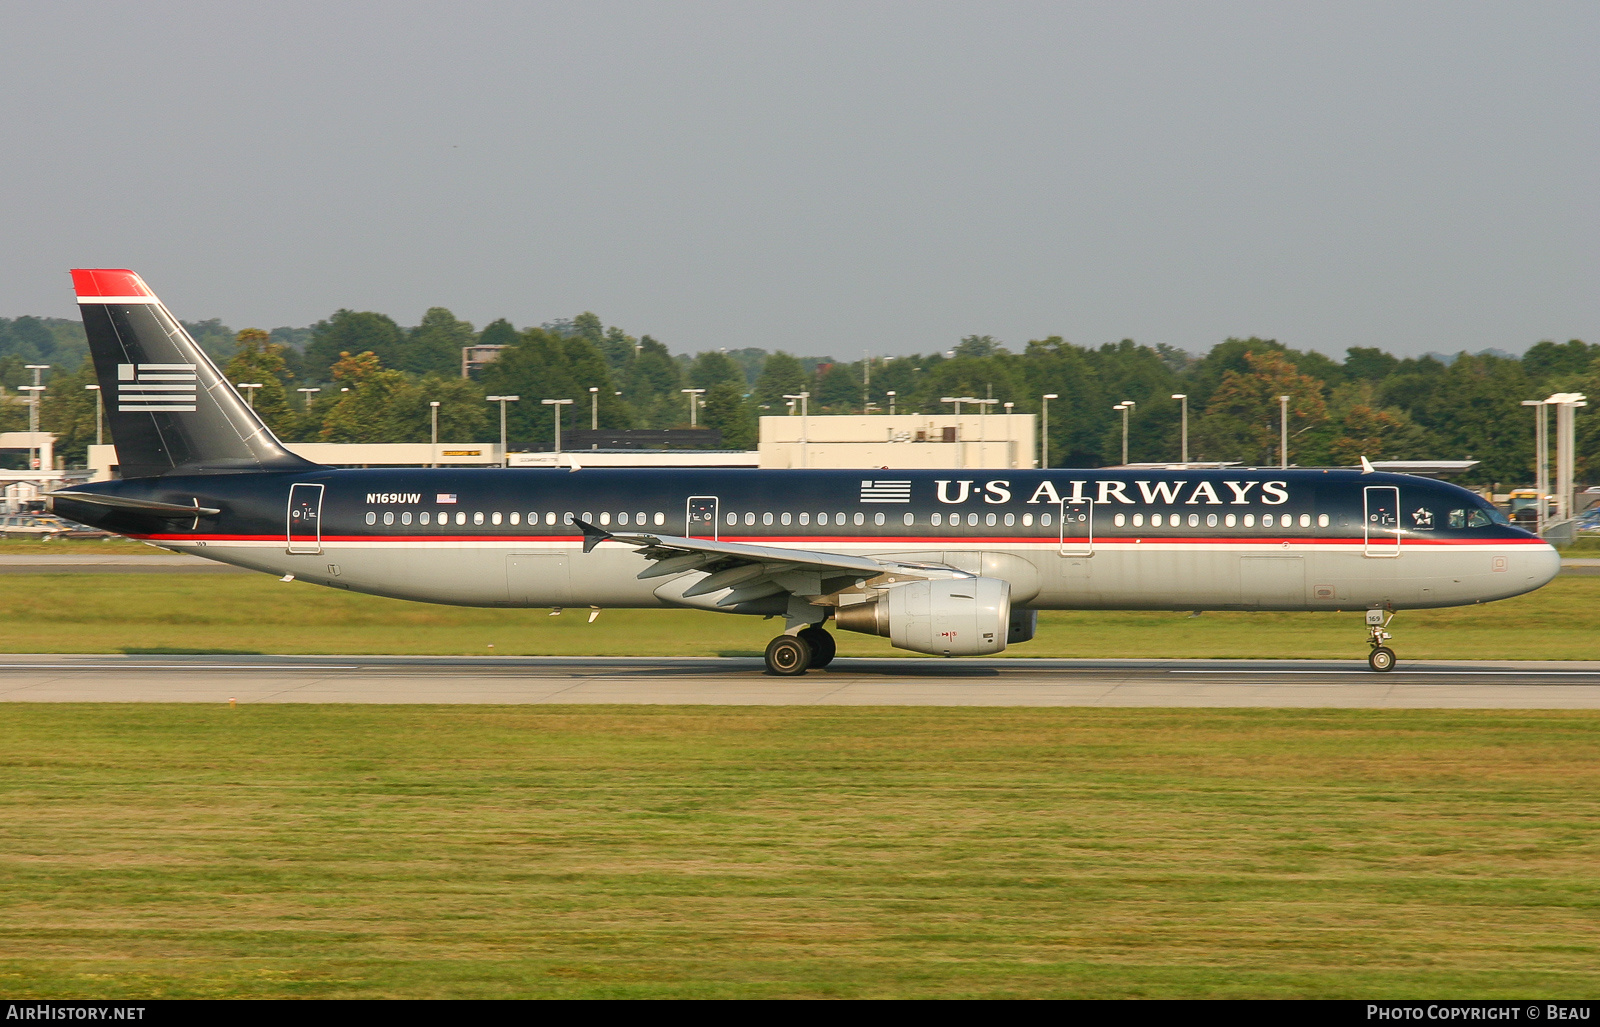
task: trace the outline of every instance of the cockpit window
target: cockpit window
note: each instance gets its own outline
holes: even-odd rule
[[[1448,521],[1449,527],[1453,529],[1462,529],[1486,527],[1494,523],[1506,523],[1506,518],[1496,510],[1473,507],[1474,508],[1454,509],[1449,512]]]

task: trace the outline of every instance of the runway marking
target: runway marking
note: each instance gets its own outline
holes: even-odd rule
[[[1560,676],[1600,677],[1600,672],[1591,671],[1475,670],[1396,670],[1385,675],[1391,679],[1396,675],[1423,676],[1486,676],[1509,677]],[[1279,670],[1247,669],[1229,670],[1175,669],[1166,671],[1167,674],[1212,675],[1290,675],[1294,676],[1329,675],[1373,676],[1377,672],[1356,669],[1346,670],[1339,669],[1325,670]]]

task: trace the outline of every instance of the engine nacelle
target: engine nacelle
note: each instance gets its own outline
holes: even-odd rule
[[[1001,652],[1006,648],[1010,625],[1010,583],[997,578],[975,577],[913,582],[892,588],[878,600],[839,608],[834,617],[840,629],[887,636],[895,647],[935,655],[983,655]]]

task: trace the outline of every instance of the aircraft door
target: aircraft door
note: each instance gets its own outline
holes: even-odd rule
[[[685,537],[716,541],[718,533],[718,496],[691,496],[687,502],[687,509]]]
[[[1069,500],[1061,502],[1060,521],[1060,555],[1065,556],[1088,556],[1093,554],[1093,502],[1088,500],[1078,501]]]
[[[320,518],[325,486],[318,484],[295,484],[291,486],[287,514],[287,552],[291,554],[318,554],[322,552],[320,537]]]
[[[1397,557],[1400,551],[1400,528],[1398,486],[1369,486],[1364,488],[1364,554],[1370,557]]]

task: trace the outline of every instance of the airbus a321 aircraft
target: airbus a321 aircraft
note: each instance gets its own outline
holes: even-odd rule
[[[53,493],[50,504],[64,516],[167,548],[319,585],[417,601],[483,607],[689,608],[784,619],[785,630],[766,649],[769,672],[789,676],[829,664],[836,646],[825,626],[886,636],[902,650],[950,656],[993,654],[1033,637],[1039,609],[1350,611],[1364,613],[1372,670],[1392,669],[1389,622],[1396,610],[1482,603],[1528,592],[1550,581],[1560,569],[1557,552],[1467,489],[1417,477],[1350,470],[1110,470],[970,471],[471,469],[341,469],[314,464],[286,450],[138,276],[129,270],[73,270],[72,274],[120,465],[121,479]]]

